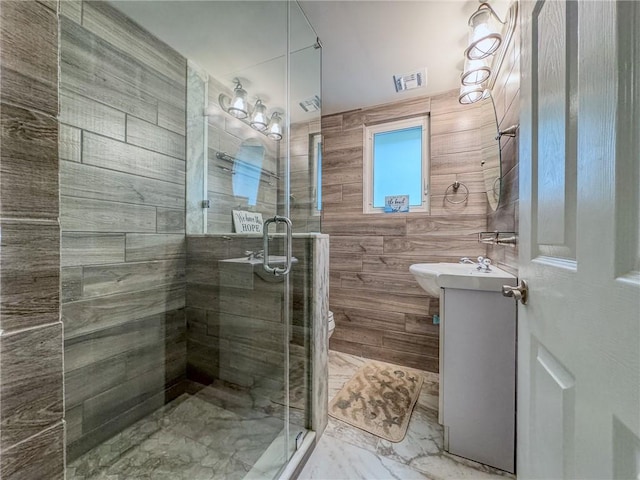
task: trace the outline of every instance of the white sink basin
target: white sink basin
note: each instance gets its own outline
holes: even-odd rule
[[[411,265],[409,269],[423,289],[431,296],[439,297],[441,288],[448,288],[489,291],[501,291],[503,285],[516,286],[516,277],[496,267],[492,266],[490,271],[478,271],[474,265],[455,263],[424,263]]]

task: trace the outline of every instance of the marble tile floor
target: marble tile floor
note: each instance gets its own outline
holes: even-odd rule
[[[264,453],[275,440],[282,436],[284,424],[284,407],[270,398],[220,382],[200,389],[192,384],[186,393],[69,464],[66,473],[67,480],[184,480],[242,479],[251,472],[251,478],[272,478],[282,464],[281,457],[266,462]],[[302,411],[292,408],[290,414],[292,424],[304,425],[304,416]],[[264,467],[264,472],[255,470]]]
[[[406,436],[400,443],[393,443],[330,417],[328,426],[300,475],[298,480],[323,480],[430,479],[434,480],[457,479],[514,479],[513,475],[448,453],[443,450],[443,428],[438,423],[438,375],[428,372],[418,371],[426,378],[410,422]],[[339,352],[329,351],[329,399],[333,398],[346,382],[367,359]]]

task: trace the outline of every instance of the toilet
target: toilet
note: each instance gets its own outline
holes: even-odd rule
[[[332,311],[330,311],[329,310],[327,319],[328,327],[328,338],[330,338],[331,337],[333,333],[335,328],[335,324],[334,315]]]

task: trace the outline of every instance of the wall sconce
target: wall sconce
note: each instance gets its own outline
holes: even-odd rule
[[[509,9],[507,17],[503,23],[489,4],[485,2],[480,4],[478,8],[471,16],[468,23],[471,30],[469,36],[469,45],[464,53],[465,59],[464,68],[461,78],[461,87],[459,99],[460,104],[469,104],[474,103],[484,98],[483,92],[492,88],[505,56],[506,50],[509,44],[516,26],[517,8],[517,2],[512,3]]]
[[[283,126],[281,112],[273,112],[270,118],[267,113],[267,108],[264,104],[261,99],[257,99],[252,109],[250,108],[247,99],[248,95],[246,90],[242,86],[239,78],[233,78],[235,85],[232,98],[222,92],[218,97],[219,105],[224,111],[272,139],[278,141],[282,139]]]
[[[234,78],[235,85],[233,98],[231,100],[226,94],[220,94],[219,99],[220,106],[228,113],[238,119],[243,119],[247,117],[249,110],[247,100],[247,92],[243,88],[238,78]]]
[[[476,85],[462,85],[459,98],[459,103],[464,104],[471,104],[476,102],[480,100],[485,97],[485,90],[482,86]]]
[[[282,123],[282,119],[279,112],[274,112],[269,122],[267,136],[272,139],[278,141],[282,139],[282,130],[283,132]]]
[[[468,23],[471,28],[469,39],[469,45],[465,52],[465,56],[471,60],[483,59],[496,52],[502,42],[502,36],[498,31],[496,23],[505,24],[498,17],[495,12],[488,3],[481,3],[477,10],[471,16]]]
[[[266,107],[259,98],[256,102],[250,118],[250,126],[255,129],[259,131],[264,131],[267,127],[268,123],[268,119],[266,111]]]
[[[461,79],[462,85],[466,86],[475,85],[479,85],[488,80],[491,74],[491,70],[485,59],[470,60],[465,57],[464,70]]]

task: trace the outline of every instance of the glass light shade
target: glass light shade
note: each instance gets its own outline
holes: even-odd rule
[[[228,113],[237,118],[242,119],[246,118],[248,115],[247,92],[243,89],[241,84],[238,81],[234,90],[234,96],[228,109]]]
[[[476,102],[480,100],[484,97],[484,90],[481,86],[477,85],[462,85],[460,90],[459,103],[464,104],[471,104]]]
[[[262,100],[257,100],[253,110],[250,117],[250,123],[251,127],[255,129],[260,131],[264,131],[267,127],[269,122],[266,111],[266,106],[260,101]]]
[[[485,82],[491,76],[491,71],[485,59],[471,60],[465,58],[464,70],[461,76],[461,81],[462,85],[479,85]]]
[[[488,5],[484,4],[469,18],[469,26],[472,28],[469,36],[469,45],[465,53],[467,58],[471,60],[476,60],[485,58],[497,51],[501,44],[502,40],[502,36],[497,30],[496,19],[491,9]]]
[[[281,140],[283,135],[282,134],[283,129],[282,126],[282,119],[279,113],[275,112],[272,116],[268,126],[267,135],[270,139],[277,140]]]

